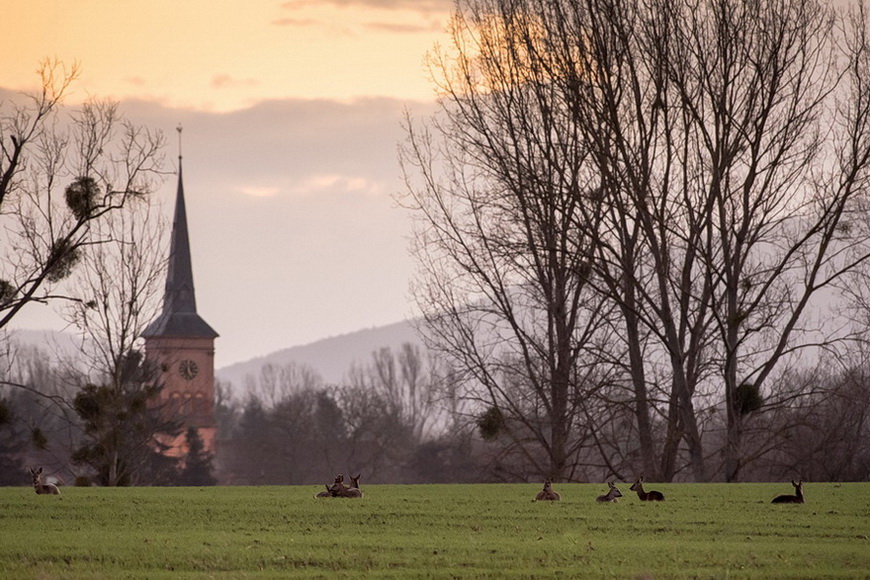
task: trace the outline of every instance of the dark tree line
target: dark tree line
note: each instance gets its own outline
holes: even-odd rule
[[[14,378],[68,402],[70,413],[60,412],[55,400],[17,389],[6,389],[0,397],[0,464],[5,467],[0,485],[27,485],[27,466],[44,465],[48,474],[69,486],[75,482],[104,485],[324,484],[337,473],[362,473],[365,483],[435,483],[497,481],[538,481],[540,466],[516,449],[516,435],[508,435],[512,419],[491,408],[481,415],[449,396],[459,378],[449,372],[416,374],[418,386],[432,402],[425,414],[430,427],[421,430],[412,413],[399,413],[409,403],[387,399],[408,389],[379,383],[385,378],[402,376],[395,351],[376,350],[368,364],[354,365],[344,386],[325,386],[310,370],[270,368],[249,383],[255,390],[242,404],[223,397],[216,408],[219,424],[217,457],[206,454],[196,430],[186,432],[188,454],[182,458],[166,457],[156,445],[142,445],[162,433],[178,434],[178,422],[168,421],[148,401],[156,391],[132,388],[122,396],[115,390],[93,384],[83,389],[66,389],[58,382],[60,374],[47,366],[45,353],[19,351],[16,361],[35,372],[27,377],[12,369]],[[794,369],[761,404],[745,407],[745,440],[741,452],[746,480],[789,479],[799,474],[809,480],[866,480],[870,475],[870,365],[858,359],[847,365]],[[586,442],[579,455],[575,481],[598,481],[613,473],[623,473],[624,480],[642,464],[634,438],[632,405],[589,401]],[[714,406],[703,422],[710,444],[709,452],[715,454],[726,429],[723,412]],[[417,359],[422,368],[432,368],[421,352],[409,346],[400,351]],[[128,370],[134,374],[148,371],[135,362]],[[270,384],[265,393],[256,391],[260,384]],[[109,461],[104,457],[112,448],[115,459]],[[305,376],[303,384],[291,380]]]
[[[187,453],[179,457],[168,454],[166,444],[181,432],[180,417],[170,417],[159,403],[160,386],[151,379],[153,371],[136,352],[126,361],[119,382],[88,383],[88,377],[62,363],[50,363],[53,354],[43,349],[17,348],[12,340],[11,349],[15,359],[0,356],[5,382],[11,385],[0,390],[0,465],[4,466],[0,480],[4,486],[26,484],[26,467],[44,466],[47,475],[64,484],[116,486],[143,485],[214,485],[215,458],[204,450],[202,440],[195,429],[185,433]]]
[[[419,348],[406,343],[397,353],[388,348],[372,352],[371,362],[348,368],[348,378],[342,385],[326,385],[312,372],[296,365],[281,368],[267,366],[247,383],[251,390],[243,404],[221,404],[219,415],[220,474],[224,481],[239,484],[325,484],[337,473],[361,473],[367,483],[400,482],[475,481],[485,477],[485,469],[475,451],[469,430],[448,430],[449,417],[437,402],[443,377]]]

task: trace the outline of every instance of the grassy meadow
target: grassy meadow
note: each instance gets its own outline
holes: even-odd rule
[[[363,485],[364,499],[313,499],[322,486],[178,488],[62,488],[62,496],[37,496],[32,488],[0,488],[0,578],[21,579],[86,578],[292,578],[338,577],[407,578],[694,578],[870,578],[870,483],[804,484],[805,505],[772,505],[772,496],[793,491],[789,482],[773,484],[646,484],[666,494],[664,503],[641,503],[626,483],[618,484],[625,496],[617,504],[597,504],[593,499],[608,488],[603,484],[555,484],[562,502],[532,502],[540,484],[468,485]]]

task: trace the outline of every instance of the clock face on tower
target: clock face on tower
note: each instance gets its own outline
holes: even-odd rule
[[[184,379],[188,380],[192,380],[198,373],[198,366],[194,361],[190,360],[182,360],[179,365],[179,373]]]

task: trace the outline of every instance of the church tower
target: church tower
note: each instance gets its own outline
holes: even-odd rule
[[[170,249],[162,312],[143,332],[147,358],[157,364],[161,370],[159,380],[163,383],[162,402],[183,419],[184,430],[178,440],[172,443],[173,454],[181,455],[186,452],[184,434],[191,425],[197,429],[207,451],[215,452],[216,426],[214,411],[214,341],[218,334],[197,314],[193,280],[191,256],[182,177],[181,155],[179,151],[178,179],[175,210],[171,236]]]

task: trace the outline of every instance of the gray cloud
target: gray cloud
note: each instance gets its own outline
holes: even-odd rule
[[[162,130],[167,137],[168,171],[176,164],[175,127],[183,124],[184,178],[199,313],[220,333],[216,348],[216,365],[220,367],[295,345],[400,320],[412,312],[407,289],[414,268],[406,249],[411,217],[397,207],[392,195],[402,189],[396,151],[403,136],[401,121],[406,102],[383,98],[343,103],[325,100],[275,100],[227,114],[168,108],[151,101],[121,101],[119,110],[134,123]],[[167,214],[172,210],[176,178],[170,174],[155,196],[164,201]],[[415,116],[427,116],[435,105],[408,103]],[[0,101],[21,99],[21,95],[0,89]]]
[[[403,134],[400,123],[406,106],[420,116],[428,115],[435,105],[380,98],[344,103],[325,100],[280,100],[264,102],[247,109],[224,114],[167,108],[148,101],[121,102],[121,111],[134,122],[162,129],[170,138],[166,158],[175,161],[175,129],[179,122],[184,126],[184,175],[190,223],[198,307],[202,315],[221,334],[215,355],[218,367],[286,347],[399,320],[411,312],[407,287],[414,267],[406,249],[411,217],[397,207],[392,195],[402,189],[396,151]],[[168,179],[159,193],[170,206],[174,190],[174,177]]]
[[[392,180],[396,175],[396,146],[402,135],[400,124],[405,102],[388,98],[369,98],[348,103],[325,100],[280,100],[266,101],[247,109],[229,113],[212,113],[164,108],[157,104],[141,101],[132,101],[122,104],[127,115],[151,126],[159,126],[170,132],[181,121],[185,128],[185,150],[194,151],[215,168],[215,176],[225,183],[244,181],[248,179],[301,179],[323,173],[357,175],[376,181]],[[428,109],[428,105],[413,105]]]

